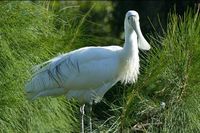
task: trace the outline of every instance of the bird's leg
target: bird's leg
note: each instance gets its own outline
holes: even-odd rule
[[[89,104],[89,123],[90,133],[92,133],[92,104]]]
[[[80,107],[81,117],[81,133],[84,133],[84,118],[85,112],[84,107],[85,109],[85,104],[84,104]]]

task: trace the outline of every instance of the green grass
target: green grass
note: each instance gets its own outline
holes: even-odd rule
[[[58,98],[48,98],[40,99],[32,103],[27,101],[24,92],[24,87],[27,80],[30,76],[30,70],[32,66],[47,60],[55,56],[60,52],[68,51],[71,47],[67,47],[67,43],[66,39],[69,41],[71,37],[75,37],[75,33],[81,35],[81,31],[75,32],[79,29],[74,28],[74,24],[72,21],[67,23],[63,20],[59,21],[57,16],[52,12],[47,10],[40,4],[34,4],[30,2],[1,2],[0,11],[1,18],[0,19],[0,69],[0,107],[0,123],[1,127],[0,132],[67,132],[71,132],[79,128],[78,121],[74,116],[77,109],[76,104],[72,104],[66,101],[64,97]],[[75,45],[79,42],[83,42],[78,37],[75,41],[70,44]],[[54,25],[54,24],[60,22],[61,27],[57,29]]]

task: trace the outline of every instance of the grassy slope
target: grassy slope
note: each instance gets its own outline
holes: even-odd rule
[[[57,53],[67,49],[65,39],[71,38],[76,30],[74,27],[69,27],[68,25],[73,25],[72,23],[60,22],[62,27],[58,31],[54,25],[56,17],[52,12],[48,11],[42,6],[27,2],[2,2],[0,8],[0,57],[0,121],[1,128],[0,132],[66,132],[70,132],[77,128],[77,120],[73,117],[74,115],[72,110],[77,109],[72,105],[66,101],[64,97],[55,99],[45,98],[46,99],[41,99],[32,103],[26,101],[24,94],[24,86],[25,82],[30,75],[30,67],[36,64],[53,57]],[[76,38],[76,42],[80,41]]]

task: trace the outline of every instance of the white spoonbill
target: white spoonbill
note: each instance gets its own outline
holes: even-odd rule
[[[137,79],[139,72],[139,52],[138,48],[145,50],[149,50],[150,46],[143,36],[140,28],[139,19],[139,14],[135,11],[131,10],[126,13],[124,24],[125,36],[125,42],[123,47],[117,46],[91,47],[87,47],[81,48],[59,56],[52,59],[48,61],[34,67],[34,73],[32,78],[26,85],[26,90],[27,95],[30,100],[34,100],[39,97],[48,96],[54,96],[65,95],[69,99],[74,98],[78,100],[82,105],[80,109],[82,116],[81,131],[84,132],[84,110],[85,104],[89,105],[91,112],[93,102],[99,102],[104,95],[113,85],[119,81],[123,83],[134,83]],[[90,118],[90,132],[92,130],[91,116]]]

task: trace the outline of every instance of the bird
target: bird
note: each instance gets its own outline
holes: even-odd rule
[[[129,83],[130,84],[136,82],[139,74],[139,49],[144,50],[149,50],[151,47],[144,37],[141,31],[139,19],[139,14],[133,10],[129,10],[125,15],[124,23],[125,41],[123,47],[119,46],[109,45],[111,46],[92,46],[80,48],[76,50],[66,53],[60,55],[50,60],[40,64],[33,67],[33,73],[31,78],[27,82],[25,86],[25,90],[28,100],[34,100],[40,97],[51,96],[59,96],[64,95],[68,99],[77,99],[81,105],[80,109],[81,115],[81,132],[84,133],[84,115],[85,105],[89,107],[90,112],[92,112],[92,105],[101,101],[105,93],[113,86],[118,82],[125,84]],[[90,114],[89,123],[90,132],[92,132],[92,119]]]

